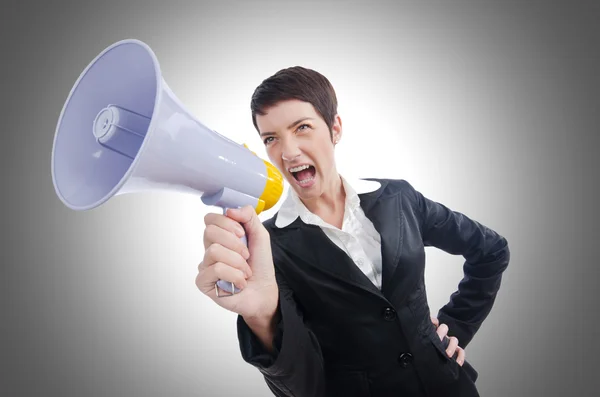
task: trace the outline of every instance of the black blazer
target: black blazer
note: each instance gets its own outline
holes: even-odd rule
[[[425,396],[479,396],[475,384],[478,374],[467,361],[462,366],[445,354],[446,344],[440,340],[431,321],[424,283],[425,246],[434,246],[448,253],[465,257],[464,277],[446,305],[438,313],[439,322],[449,325],[449,336],[456,336],[461,347],[465,348],[490,312],[500,287],[502,274],[509,262],[510,254],[506,239],[487,227],[422,195],[405,180],[371,179],[382,184],[375,192],[359,195],[362,208],[382,237],[382,290],[377,289],[348,256],[331,241],[319,227],[303,223],[299,218],[286,228],[276,228],[273,217],[263,223],[270,233],[276,276],[280,292],[277,329],[273,344],[275,353],[269,354],[241,317],[237,319],[238,338],[243,359],[257,368],[263,374],[269,388],[277,396],[313,397],[330,396],[350,397]]]

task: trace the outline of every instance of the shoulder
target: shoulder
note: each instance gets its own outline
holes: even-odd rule
[[[376,189],[365,192],[358,192],[361,201],[379,201],[395,197],[399,195],[403,196],[402,199],[408,200],[412,203],[417,203],[419,194],[408,180],[404,179],[374,178],[361,178],[361,180],[377,182],[379,185]],[[277,212],[270,218],[262,222],[266,229],[271,232],[275,230],[280,231],[281,229],[274,225],[279,212]],[[297,221],[294,223],[302,223]]]
[[[373,178],[362,178],[365,180],[377,182],[381,185],[376,191],[360,195],[367,197],[375,197],[379,200],[388,198],[403,194],[407,198],[413,201],[416,199],[417,192],[411,183],[405,179],[395,179]]]
[[[276,227],[275,224],[275,222],[278,212],[277,212],[270,218],[262,222],[263,226],[269,231]]]
[[[371,204],[399,196],[402,200],[406,200],[413,206],[418,204],[419,200],[419,193],[408,180],[404,179],[376,178],[361,178],[363,180],[376,182],[380,185],[374,190],[362,193],[358,193],[361,201],[370,202]],[[279,228],[274,224],[278,214],[278,211],[270,218],[262,222],[264,226],[271,234],[276,233],[282,233],[289,228]],[[303,225],[300,220],[296,220],[292,225]]]
[[[287,241],[288,233],[289,233],[297,229],[299,223],[299,219],[293,222],[292,224],[282,228],[277,226],[275,223],[278,215],[278,211],[270,218],[262,222],[263,225],[269,233],[271,241],[271,248],[275,251],[276,246],[281,245],[283,241]]]

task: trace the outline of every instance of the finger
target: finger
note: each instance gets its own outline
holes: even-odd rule
[[[247,282],[243,273],[243,272],[226,264],[219,262],[212,267],[217,280],[222,280],[229,283],[233,283],[236,287],[242,290],[247,287]]]
[[[458,346],[458,339],[455,337],[450,337],[449,340],[449,344],[447,348],[446,349],[446,353],[449,357],[453,357],[454,354]]]
[[[213,213],[209,213],[205,215],[204,220],[206,226],[210,225],[214,225],[226,230],[240,237],[245,236],[245,230],[240,223],[224,215]]]
[[[209,267],[213,264],[220,262],[224,263],[245,273],[246,277],[250,277],[252,273],[249,265],[243,257],[238,253],[217,243],[212,243],[205,252],[203,264],[204,267]]]
[[[448,327],[446,324],[442,324],[437,327],[436,332],[441,340],[443,341],[445,336],[446,336],[448,331]]]
[[[210,224],[206,226],[204,234],[204,241],[205,249],[215,242],[227,248],[240,254],[246,261],[250,255],[247,247],[239,237],[227,230],[213,224]]]
[[[200,270],[197,275],[195,281],[197,288],[205,294],[208,294],[213,289],[216,282],[214,280],[214,276],[208,275],[207,268],[203,268],[205,269]]]
[[[439,320],[436,318],[438,317],[430,316],[431,320],[435,327],[438,327],[439,325]]]
[[[464,363],[466,354],[464,350],[464,349],[459,346],[457,349],[458,355],[456,360],[459,365],[462,366]]]
[[[214,289],[214,285],[218,280],[222,280],[228,283],[233,283],[233,285],[241,290],[247,287],[247,282],[243,273],[243,272],[226,264],[221,262],[217,262],[205,270],[205,274],[202,278],[202,287],[209,292]]]

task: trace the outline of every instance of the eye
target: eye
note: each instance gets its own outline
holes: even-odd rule
[[[311,128],[312,127],[308,124],[301,124],[297,129],[297,131],[303,131]],[[304,128],[305,127],[307,128]]]
[[[263,141],[265,145],[267,145],[271,143],[274,138],[275,137],[268,137],[263,140]]]

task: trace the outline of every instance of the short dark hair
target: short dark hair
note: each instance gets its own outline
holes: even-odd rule
[[[256,115],[265,115],[267,108],[273,106],[282,101],[293,99],[304,101],[312,104],[317,113],[319,113],[327,125],[332,137],[332,127],[337,111],[337,98],[333,87],[329,80],[317,71],[299,66],[295,66],[281,70],[264,80],[255,90],[252,96],[251,103],[252,121],[257,131]]]

